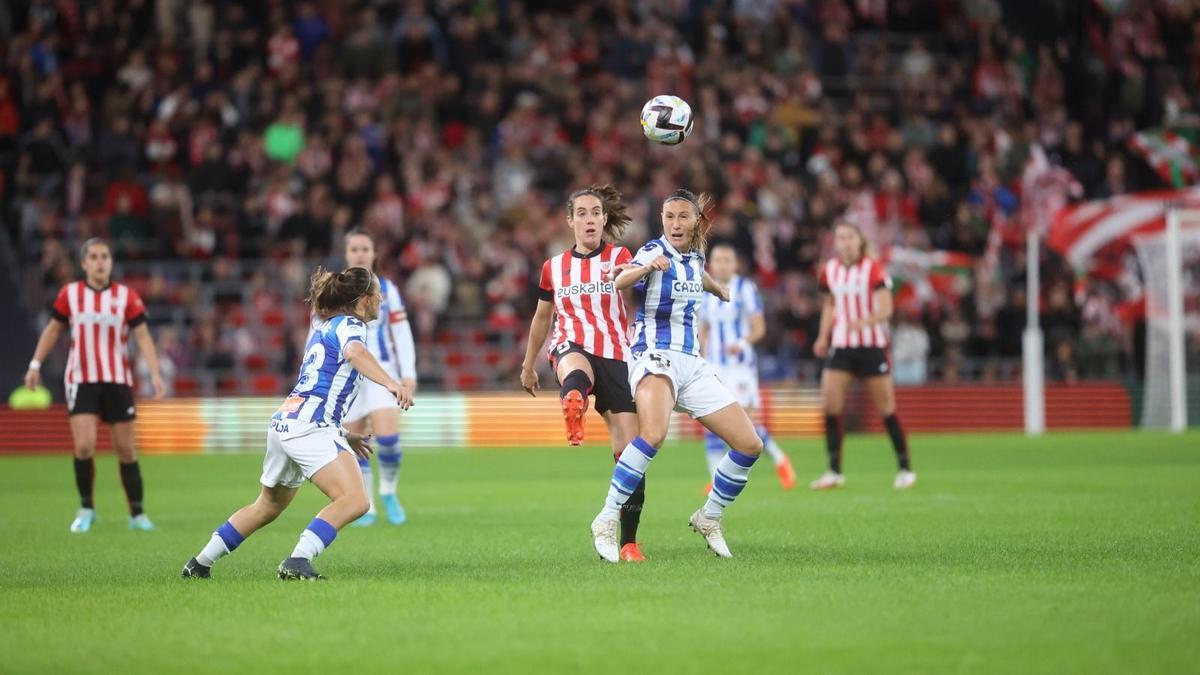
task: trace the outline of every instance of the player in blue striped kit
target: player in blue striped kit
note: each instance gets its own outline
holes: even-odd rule
[[[613,474],[605,504],[591,525],[594,547],[603,560],[618,562],[616,530],[619,509],[634,491],[666,437],[673,409],[689,413],[733,448],[720,460],[706,503],[691,516],[688,524],[705,539],[708,548],[720,557],[731,557],[722,528],[722,512],[744,490],[751,469],[763,446],[750,418],[700,355],[698,310],[708,292],[727,302],[730,294],[705,272],[704,256],[708,195],[698,198],[688,190],[677,190],[667,197],[662,207],[663,236],[646,244],[628,266],[622,266],[614,280],[618,290],[635,286],[639,301],[631,352],[636,360],[630,370],[630,384],[637,406],[639,433],[622,453]]]
[[[737,274],[738,261],[736,252],[730,244],[720,243],[713,246],[709,253],[709,271],[717,283],[730,288],[731,302],[722,302],[713,295],[706,296],[701,308],[701,340],[704,357],[715,369],[719,378],[734,394],[738,401],[753,420],[760,415],[761,405],[755,345],[765,335],[765,319],[757,287],[751,279]],[[795,485],[795,472],[788,458],[761,422],[756,422],[756,430],[774,464],[783,490],[791,490]],[[728,447],[716,434],[708,430],[706,434],[706,451],[710,480]]]
[[[411,393],[387,373],[366,348],[366,322],[376,319],[382,299],[371,271],[356,266],[338,274],[320,269],[312,276],[309,298],[315,317],[296,386],[271,419],[258,499],[234,513],[213,535],[201,551],[186,563],[181,576],[207,578],[215,561],[236,549],[251,534],[275,520],[289,505],[305,478],[311,481],[332,500],[306,527],[291,555],[278,566],[280,579],[321,579],[310,561],[331,544],[341,528],[366,512],[369,503],[354,455],[365,457],[372,451],[365,437],[340,429],[345,413],[353,403],[363,376],[383,386],[404,410],[411,405]]]
[[[366,434],[368,421],[375,442],[380,471],[379,494],[389,522],[398,526],[406,521],[407,516],[398,499],[397,486],[402,456],[399,432],[399,418],[395,398],[380,385],[366,380],[352,408],[347,412],[344,427],[351,432]],[[400,381],[411,394],[417,390],[415,346],[405,307],[396,284],[381,276],[375,275],[383,299],[378,318],[367,324],[367,348],[389,374]],[[345,257],[347,266],[375,269],[376,251],[373,239],[364,229],[353,229],[345,235]],[[371,496],[374,482],[369,458],[360,458],[359,462],[370,505],[367,513],[354,522],[354,526],[370,526],[376,521],[375,503]]]

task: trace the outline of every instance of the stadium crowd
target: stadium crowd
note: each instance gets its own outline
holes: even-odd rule
[[[1155,186],[1156,177],[1126,148],[1128,134],[1191,113],[1200,72],[1200,15],[1189,2],[1163,0],[1003,2],[996,0],[665,0],[661,2],[517,0],[226,2],[207,0],[19,0],[0,4],[0,205],[35,313],[76,272],[74,245],[93,234],[112,239],[118,261],[139,274],[163,348],[178,369],[233,367],[255,351],[256,337],[231,316],[214,284],[226,283],[257,312],[289,307],[276,321],[293,343],[306,322],[297,300],[314,261],[336,261],[341,233],[361,223],[380,241],[384,272],[401,281],[420,344],[436,343],[468,326],[518,342],[536,299],[537,270],[547,255],[568,245],[563,198],[576,187],[612,181],[634,208],[631,248],[654,234],[660,198],[680,184],[719,197],[714,237],[733,242],[763,290],[770,329],[763,359],[766,378],[805,376],[819,314],[815,266],[829,252],[829,226],[843,214],[861,225],[881,255],[893,247],[964,254],[968,264],[956,283],[902,296],[894,331],[898,382],[1012,377],[1006,359],[1019,355],[1026,301],[1019,205],[1019,175],[1034,142],[1075,175],[1088,199]],[[1082,283],[1055,255],[1042,260],[1050,376],[1059,379],[1120,375],[1135,367],[1135,331],[1117,318],[1114,296],[1101,283]],[[691,102],[698,122],[693,136],[679,147],[651,146],[635,119],[647,97],[672,92]],[[515,349],[492,365],[510,378],[520,355]],[[152,311],[156,307],[201,307],[195,315]],[[290,375],[295,362],[282,358],[276,367]]]

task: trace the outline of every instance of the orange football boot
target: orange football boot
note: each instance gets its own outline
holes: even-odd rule
[[[574,446],[582,445],[584,437],[584,421],[588,403],[587,398],[577,390],[571,390],[561,399],[561,403],[567,430],[567,437],[569,445]]]
[[[638,563],[645,562],[645,558],[636,542],[631,542],[621,547],[620,552],[620,560],[626,562],[634,562]]]
[[[796,475],[790,460],[785,455],[783,461],[775,467],[782,489],[786,491],[794,488],[796,480]]]

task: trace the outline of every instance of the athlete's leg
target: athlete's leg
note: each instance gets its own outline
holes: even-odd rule
[[[826,446],[830,472],[841,475],[842,470],[842,455],[843,431],[841,418],[847,393],[853,378],[852,374],[847,371],[825,368],[822,375],[822,402],[825,414],[825,428]]]
[[[714,484],[704,508],[705,513],[711,517],[719,517],[726,506],[732,503],[744,488],[751,468],[763,449],[763,444],[747,412],[739,404],[731,404],[711,414],[698,418],[699,422],[722,439],[731,449],[720,461],[714,475]]]
[[[94,458],[99,417],[95,414],[75,414],[70,416],[69,422],[73,440],[74,466],[75,481],[82,509],[94,509],[94,485],[95,469]]]
[[[643,479],[646,468],[665,440],[675,400],[673,385],[665,375],[648,374],[639,381],[635,394],[639,434],[623,448],[615,469],[604,508],[599,515],[603,518],[616,520],[621,506],[629,499]]]
[[[634,384],[639,434],[623,448],[614,470],[604,506],[591,525],[594,545],[601,558],[614,563],[619,560],[619,550],[617,540],[617,528],[620,509],[631,497],[643,481],[647,467],[665,439],[671,413],[675,404],[674,386],[668,376],[656,374],[647,374]]]
[[[567,429],[568,442],[572,445],[580,445],[583,441],[588,397],[592,391],[596,377],[588,358],[583,354],[576,352],[568,352],[557,359],[556,374],[560,383],[560,400]]]
[[[359,525],[370,525],[374,523],[376,510],[372,496],[374,480],[370,460],[356,457],[360,470],[369,505],[367,513],[354,524]],[[368,421],[372,418],[368,415],[358,419],[344,422],[343,427],[348,431],[358,434],[366,434],[368,430]]]
[[[893,446],[901,472],[911,470],[906,437],[904,433],[899,420],[895,413],[895,395],[893,379],[891,375],[883,375],[866,378],[866,387],[876,409],[883,418],[884,424]]]
[[[694,512],[689,520],[691,527],[704,538],[710,550],[720,557],[732,557],[723,535],[722,521],[723,510],[733,502],[742,491],[747,483],[750,472],[763,447],[753,423],[741,405],[732,402],[717,411],[697,418],[703,425],[723,439],[732,448],[720,461],[714,474],[712,488],[703,507]]]
[[[373,432],[380,469],[379,493],[389,520],[392,524],[401,524],[406,521],[406,513],[398,501],[397,492],[398,476],[402,460],[402,452],[399,433],[399,412],[395,406],[372,411],[369,416]],[[368,499],[370,500],[370,485],[368,481],[367,486]]]
[[[143,514],[144,485],[136,453],[134,425],[132,421],[114,423],[109,427],[115,452],[117,454],[122,485],[126,495],[130,516],[135,519]],[[152,528],[147,518],[141,518],[147,525],[139,529],[148,529]]]
[[[203,569],[197,570],[190,560],[184,571],[184,576],[208,576],[208,569],[217,560],[236,549],[244,540],[256,531],[275,520],[291,502],[299,488],[278,485],[273,487],[262,486],[258,498],[253,502],[238,510],[220,527],[214,532],[209,541],[193,560]]]
[[[645,500],[645,478],[644,476],[620,510],[620,543],[622,547],[637,541],[637,533]],[[638,425],[636,413],[619,413],[605,412],[604,417],[609,433],[615,460],[619,462],[622,452],[637,435]]]

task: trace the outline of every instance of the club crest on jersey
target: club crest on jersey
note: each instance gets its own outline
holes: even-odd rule
[[[576,284],[560,287],[556,291],[556,297],[561,298],[581,295],[602,294],[616,294],[615,283],[610,281],[601,281]]]
[[[609,261],[605,261],[600,263],[600,269],[602,273],[607,274],[611,271],[613,267],[613,263]]]

